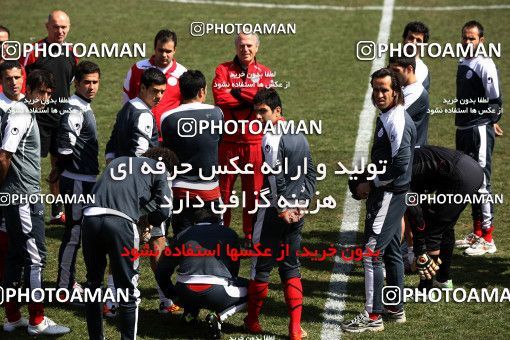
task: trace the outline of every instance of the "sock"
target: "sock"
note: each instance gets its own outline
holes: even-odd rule
[[[34,326],[39,324],[43,321],[44,317],[44,305],[41,303],[28,303],[29,319],[29,323]]]
[[[284,284],[284,294],[290,318],[289,329],[289,334],[301,332],[301,324],[300,326],[302,309],[303,299],[303,292],[301,279],[297,277],[286,280]]]
[[[494,231],[494,227],[493,225],[490,227],[482,230],[482,237],[488,242],[492,242],[493,240],[492,235],[493,229]]]
[[[52,203],[51,208],[53,217],[54,216],[58,216],[62,211],[63,213],[63,207],[61,203]]]
[[[13,322],[18,321],[21,317],[21,315],[18,304],[15,302],[5,302],[5,311],[6,317],[9,322]]]
[[[440,257],[442,262],[436,277],[437,281],[441,282],[445,282],[449,280],[450,276],[450,268],[451,264],[454,245],[452,242],[451,244],[445,245],[441,245],[440,253]]]
[[[428,280],[423,280],[421,278],[418,287],[419,290],[427,290],[432,288],[432,279]]]
[[[258,318],[263,304],[263,300],[267,297],[269,283],[254,280],[250,280],[248,287],[248,304],[247,308],[248,312],[247,315],[247,319],[248,323],[253,323],[258,322]]]
[[[156,287],[158,294],[160,302],[165,304],[165,306],[171,306],[173,305],[173,301],[170,299],[166,298],[166,297],[160,287],[156,283]]]
[[[473,222],[474,234],[479,237],[483,236],[482,235],[482,221],[480,220],[474,220]]]
[[[107,288],[111,291],[112,295],[112,296],[116,296],[116,289],[114,284],[113,277],[111,274],[108,274],[107,279]],[[109,299],[109,300],[106,301],[106,306],[111,309],[114,306],[118,306],[117,301],[114,301]]]
[[[381,313],[369,313],[369,318],[372,320],[377,320],[379,318],[380,314]]]

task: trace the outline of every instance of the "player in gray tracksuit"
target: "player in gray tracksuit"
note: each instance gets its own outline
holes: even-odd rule
[[[502,131],[498,124],[502,111],[502,101],[497,68],[492,59],[481,56],[470,58],[460,59],[457,71],[457,96],[455,124],[457,128],[456,135],[456,149],[465,153],[475,159],[484,170],[484,181],[478,192],[482,195],[491,195],[492,155],[496,136],[501,135]],[[473,231],[462,240],[457,241],[455,245],[466,249],[465,254],[471,256],[496,253],[496,247],[492,235],[494,228],[494,216],[493,205],[489,199],[486,203],[472,205]],[[484,42],[483,27],[479,22],[471,21],[464,25],[462,32],[462,44],[473,44],[473,50],[476,51],[478,45]]]
[[[27,96],[24,100],[17,102],[2,114],[1,126],[2,138],[0,153],[0,195],[4,198],[11,198],[3,208],[6,227],[9,238],[9,243],[3,288],[21,288],[22,284],[31,291],[31,298],[28,304],[29,321],[21,315],[19,303],[22,297],[16,296],[9,301],[5,301],[6,319],[3,325],[4,331],[11,332],[18,328],[27,328],[29,335],[56,335],[68,333],[71,329],[57,324],[45,316],[41,293],[36,290],[41,289],[43,284],[43,275],[46,258],[44,219],[44,204],[38,197],[40,193],[40,141],[36,115],[45,114],[45,107],[55,87],[55,81],[52,74],[44,70],[35,70],[27,77]],[[17,77],[15,69],[21,77],[21,69],[19,65],[13,67],[12,61],[6,61],[0,68],[0,74],[4,80]]]
[[[75,281],[75,270],[76,258],[80,244],[82,212],[82,201],[91,191],[99,172],[98,155],[99,150],[95,117],[90,104],[95,97],[99,88],[100,72],[98,65],[88,61],[82,61],[77,66],[75,74],[76,93],[68,99],[68,103],[64,105],[58,131],[57,143],[58,153],[55,171],[60,173],[60,193],[76,200],[81,199],[75,203],[65,203],[64,207],[66,215],[65,230],[59,252],[59,262],[57,284],[59,288],[78,289],[82,288]]]
[[[137,288],[139,259],[132,261],[132,257],[120,255],[127,249],[139,248],[139,235],[136,223],[141,219],[141,209],[151,201],[156,202],[154,211],[147,215],[148,222],[157,226],[171,215],[171,195],[167,180],[168,173],[165,169],[172,169],[176,164],[176,157],[171,151],[161,148],[153,148],[140,157],[120,157],[110,162],[92,190],[96,202],[86,206],[83,212],[84,216],[82,226],[83,253],[87,270],[87,288],[94,289],[101,288],[106,267],[107,254],[116,289],[129,289],[129,301],[119,301],[121,322],[121,339],[136,339],[136,333],[139,298],[140,294]],[[91,339],[103,339],[102,310],[100,302],[87,302],[86,309],[88,332]],[[160,156],[165,166],[157,163]],[[145,169],[154,169],[149,174]]]
[[[429,111],[429,95],[423,84],[417,80],[416,69],[416,59],[413,57],[403,57],[390,57],[388,67],[399,73],[402,78],[403,83],[404,103],[404,107],[406,111],[415,123],[417,133],[416,142],[416,146],[426,145],[428,139]]]
[[[367,198],[364,238],[365,249],[376,253],[380,251],[379,255],[364,257],[366,303],[364,311],[353,319],[342,323],[342,330],[350,332],[379,331],[384,329],[382,318],[383,308],[383,288],[384,284],[383,261],[386,271],[386,281],[388,286],[397,286],[402,292],[404,281],[404,269],[400,250],[401,232],[401,222],[406,209],[405,194],[410,185],[412,170],[413,152],[416,140],[416,130],[414,122],[405,110],[403,94],[397,73],[390,69],[382,69],[373,73],[371,83],[373,89],[372,98],[374,104],[381,112],[377,120],[371,152],[371,162],[377,165],[378,170],[382,171],[382,166],[386,167],[385,172],[376,176],[372,181],[364,182],[357,186],[358,198]],[[385,296],[384,302],[395,303],[388,315],[395,320],[401,322],[406,321],[401,300],[397,294],[389,299]]]
[[[248,314],[244,321],[249,331],[256,333],[262,332],[258,319],[263,302],[268,292],[270,273],[277,263],[281,280],[284,287],[284,294],[290,318],[289,333],[291,339],[301,339],[306,333],[300,327],[303,296],[299,261],[296,252],[301,248],[301,233],[304,223],[303,217],[304,211],[315,192],[316,172],[312,162],[309,145],[303,133],[283,132],[277,130],[287,124],[282,115],[282,103],[275,89],[260,89],[254,99],[254,110],[258,119],[264,123],[270,123],[276,128],[275,133],[269,132],[264,135],[262,143],[262,150],[265,163],[275,170],[287,162],[288,168],[276,174],[265,175],[263,189],[259,196],[266,196],[271,204],[266,208],[259,208],[254,223],[252,239],[254,245],[260,243],[261,249],[271,249],[271,257],[253,257],[251,277],[248,290]],[[289,207],[282,206],[283,198],[289,202]],[[283,250],[284,257],[279,263],[277,259]],[[306,169],[302,168],[306,160]],[[284,250],[288,246],[288,253]],[[261,203],[263,198],[258,198]]]
[[[125,103],[121,110],[117,114],[116,121],[109,140],[106,146],[105,155],[107,163],[117,157],[125,156],[132,157],[138,157],[151,148],[159,145],[158,138],[158,131],[155,119],[152,112],[152,108],[159,103],[165,91],[167,82],[165,75],[158,68],[148,68],[142,74],[140,81],[140,90],[138,96]],[[167,223],[163,222],[158,225],[152,225],[149,243],[152,249],[158,248],[160,250],[166,246],[166,240],[165,236]],[[172,301],[165,299],[163,292],[158,285],[157,289],[160,301],[159,313],[168,313],[172,308]],[[151,267],[154,272],[160,256],[151,257]],[[155,208],[147,205],[145,214]],[[108,287],[113,288],[110,275],[108,281]]]

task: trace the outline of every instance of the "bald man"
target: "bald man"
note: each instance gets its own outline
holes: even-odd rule
[[[71,53],[66,53],[63,48],[61,55],[55,57],[50,56],[49,53],[40,53],[36,55],[35,50],[26,57],[21,59],[21,63],[25,67],[27,74],[36,69],[44,69],[49,71],[54,75],[56,82],[56,88],[52,97],[57,103],[48,105],[49,113],[42,115],[37,115],[37,120],[40,132],[41,146],[41,157],[46,157],[50,152],[52,170],[54,169],[58,153],[56,143],[60,114],[66,103],[60,103],[58,99],[70,97],[70,86],[74,77],[74,69],[79,60]],[[46,38],[40,40],[36,43],[40,49],[49,48],[48,52],[56,49],[55,44],[63,44],[69,32],[71,24],[69,17],[66,13],[60,10],[54,10],[49,15],[45,25],[48,34]],[[65,216],[62,204],[53,204],[51,208],[51,213],[50,224],[65,224]],[[54,195],[59,195],[59,181],[49,184],[50,192]],[[54,51],[50,54],[55,55]]]

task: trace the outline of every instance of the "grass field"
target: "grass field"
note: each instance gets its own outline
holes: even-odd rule
[[[290,119],[323,120],[323,135],[308,136],[315,164],[326,163],[329,175],[317,185],[322,197],[331,195],[337,200],[337,208],[307,217],[303,234],[303,245],[316,249],[327,248],[330,243],[344,242],[337,239],[342,216],[347,178],[333,175],[337,161],[351,164],[359,117],[368,83],[371,63],[356,60],[355,47],[357,41],[377,39],[381,10],[357,10],[257,8],[242,8],[205,4],[185,4],[161,1],[116,0],[112,1],[30,1],[2,0],[0,22],[11,29],[11,39],[27,42],[45,37],[44,22],[50,9],[63,9],[70,15],[72,26],[68,38],[69,42],[98,43],[131,42],[146,43],[149,58],[155,33],[162,28],[170,28],[178,33],[177,60],[189,69],[202,69],[210,85],[217,64],[234,58],[233,36],[212,34],[201,37],[192,37],[189,32],[190,23],[197,21],[224,23],[296,23],[297,34],[262,36],[257,60],[275,70],[277,81],[290,81],[290,88],[280,91],[286,116]],[[509,304],[442,303],[430,304],[406,304],[408,323],[401,325],[386,325],[386,331],[380,334],[344,335],[348,338],[393,339],[421,338],[432,339],[472,339],[477,338],[508,339],[510,335]],[[510,159],[510,119],[505,114],[500,123],[506,134],[496,141],[493,164],[493,192],[509,197],[504,204],[496,207],[495,236],[498,253],[479,258],[466,258],[456,249],[452,269],[455,287],[508,287],[510,280],[510,193],[508,175]],[[399,43],[405,23],[417,20],[425,22],[431,30],[431,42],[459,42],[461,25],[474,18],[485,26],[487,41],[502,43],[503,57],[495,60],[499,70],[503,99],[510,98],[510,62],[506,53],[510,44],[508,29],[510,9],[492,10],[418,11],[399,10],[394,12],[389,41]],[[201,339],[205,333],[205,328],[196,329],[182,328],[177,317],[157,314],[158,302],[154,279],[146,258],[142,264],[140,289],[142,296],[137,334],[143,339]],[[99,93],[92,105],[96,116],[102,155],[120,104],[123,78],[136,59],[93,59],[101,68],[102,75]],[[333,261],[315,262],[304,260],[302,274],[305,297],[303,313],[303,325],[312,339],[320,339],[325,304]],[[430,107],[442,106],[443,98],[454,98],[455,92],[456,59],[425,59],[431,74]],[[279,338],[287,335],[288,318],[280,282],[275,270],[261,321],[266,332]],[[88,339],[83,309],[53,303],[47,309],[47,316],[72,328],[72,332],[61,339]],[[454,117],[450,115],[435,115],[430,118],[429,139],[430,144],[454,147],[455,136]],[[364,301],[363,270],[361,264],[355,264],[349,278],[346,317],[350,318],[362,310]],[[46,226],[48,254],[45,282],[49,286],[55,285],[58,249],[63,230],[60,226]],[[446,6],[510,4],[508,0],[490,0],[474,2],[437,0],[425,2],[403,0],[395,2],[395,6]],[[382,6],[382,0],[343,1],[323,0],[314,1],[284,0],[277,3],[347,6]],[[231,318],[224,326],[225,338],[241,339],[243,312]],[[456,225],[456,232],[459,237],[470,231],[470,215],[467,208]],[[119,338],[115,321],[106,320],[106,338],[111,339]],[[80,255],[78,266],[78,280],[84,281],[85,269]],[[9,336],[0,333],[2,339],[21,339],[27,336],[20,331]],[[238,212],[234,217],[233,227],[241,233],[240,216]],[[407,276],[405,286],[415,286],[418,280],[416,276]],[[43,162],[43,178],[47,178],[49,166],[47,158]],[[242,275],[247,276],[249,263],[242,264]],[[263,0],[258,3],[275,3],[275,0]],[[208,103],[214,101],[209,94]],[[100,157],[101,167],[105,161]]]

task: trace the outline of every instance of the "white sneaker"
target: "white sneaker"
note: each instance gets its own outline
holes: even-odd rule
[[[6,318],[3,325],[3,330],[6,332],[12,332],[19,328],[23,328],[27,327],[29,323],[27,319],[23,317],[20,318],[20,319],[14,322],[9,322]]]
[[[58,335],[65,334],[70,332],[69,328],[64,326],[58,325],[53,321],[47,317],[44,317],[43,321],[37,325],[33,326],[29,324],[28,327],[28,331],[29,335]]]
[[[381,316],[376,320],[371,320],[367,311],[365,310],[362,312],[353,319],[342,322],[341,327],[344,332],[357,333],[368,331],[376,332],[377,331],[383,331],[384,327],[383,320]]]
[[[442,282],[438,281],[435,279],[433,279],[433,281],[432,286],[435,288],[449,288],[453,289],[453,283],[451,279],[446,281],[447,282]]]
[[[486,253],[491,254],[495,253],[497,250],[494,241],[490,242],[484,241],[486,240],[482,237],[481,237],[477,239],[477,240],[472,246],[468,248],[464,251],[464,255],[471,256],[478,256],[486,254]]]
[[[477,236],[473,233],[469,233],[463,238],[465,239],[457,240],[456,239],[455,246],[457,248],[463,249],[471,247],[479,238],[479,236]]]

